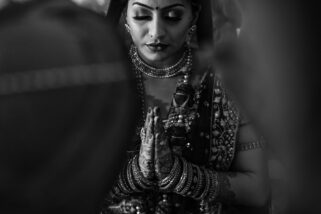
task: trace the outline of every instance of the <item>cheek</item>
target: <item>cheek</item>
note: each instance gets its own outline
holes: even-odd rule
[[[169,29],[168,35],[172,36],[171,37],[172,42],[174,42],[176,44],[180,44],[184,43],[188,32],[188,25],[181,25],[179,26],[173,27]]]
[[[148,30],[146,26],[135,23],[129,23],[129,25],[131,29],[131,33],[130,33],[134,42],[144,42],[142,41],[144,37],[145,37],[148,32]]]

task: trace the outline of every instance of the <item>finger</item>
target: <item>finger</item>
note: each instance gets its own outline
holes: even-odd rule
[[[145,125],[143,126],[147,127],[148,125],[148,121],[149,121],[151,117],[152,109],[153,108],[149,107],[147,113],[145,121]]]
[[[160,108],[157,106],[153,108],[153,112],[154,116],[156,116],[160,117]]]
[[[154,120],[154,132],[157,133],[157,132],[161,132],[161,126],[162,128],[161,120],[160,109],[159,107],[155,107],[153,108]]]
[[[148,150],[150,151],[149,155],[150,153],[150,157],[149,157],[152,162],[153,162],[155,155],[154,146],[155,148],[155,140],[153,135],[148,141],[149,141],[148,144]]]
[[[151,136],[148,140],[148,147],[154,154],[155,140],[154,136]]]
[[[160,141],[160,135],[158,132],[155,136],[155,159],[158,160],[159,154],[161,150],[160,146],[161,148]]]
[[[149,121],[148,122],[146,129],[146,138],[148,139],[152,137],[154,133],[154,124],[152,116],[154,115],[151,115],[151,117]]]
[[[159,116],[155,116],[154,119],[154,134],[157,135],[155,134],[160,134],[162,133],[162,129],[160,128],[162,128],[161,119]]]

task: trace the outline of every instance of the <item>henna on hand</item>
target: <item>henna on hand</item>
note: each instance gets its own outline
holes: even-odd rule
[[[174,160],[172,152],[169,146],[168,140],[162,123],[160,115],[159,108],[158,109],[157,107],[153,109],[154,113],[154,125],[155,147],[155,169],[156,177],[160,180],[166,177],[170,173]]]
[[[154,146],[155,140],[153,132],[153,123],[154,117],[153,112],[150,108],[147,114],[145,124],[141,132],[141,144],[138,162],[139,164],[140,169],[145,178],[152,179],[154,176]]]

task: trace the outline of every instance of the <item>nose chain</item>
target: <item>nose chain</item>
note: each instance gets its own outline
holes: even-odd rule
[[[141,72],[150,77],[155,78],[170,78],[176,76],[182,71],[184,67],[190,68],[192,64],[192,53],[191,49],[186,47],[186,48],[181,58],[173,65],[168,67],[162,68],[156,68],[145,63],[141,58],[138,53],[137,48],[136,46],[132,45],[130,49],[130,56],[132,63],[135,67],[135,69]]]

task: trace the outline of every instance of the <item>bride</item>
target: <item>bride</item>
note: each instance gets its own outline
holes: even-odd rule
[[[235,104],[229,97],[216,74],[213,66],[198,66],[195,56],[196,49],[191,46],[193,35],[197,29],[197,21],[201,8],[197,0],[129,0],[123,14],[126,20],[125,27],[131,38],[132,43],[129,49],[129,57],[137,79],[137,86],[140,92],[141,112],[142,116],[139,128],[127,161],[102,209],[102,213],[235,213],[233,207],[237,205],[252,206],[264,206],[268,198],[267,169],[265,165],[264,152],[260,138],[255,132],[252,126],[240,114]]]

